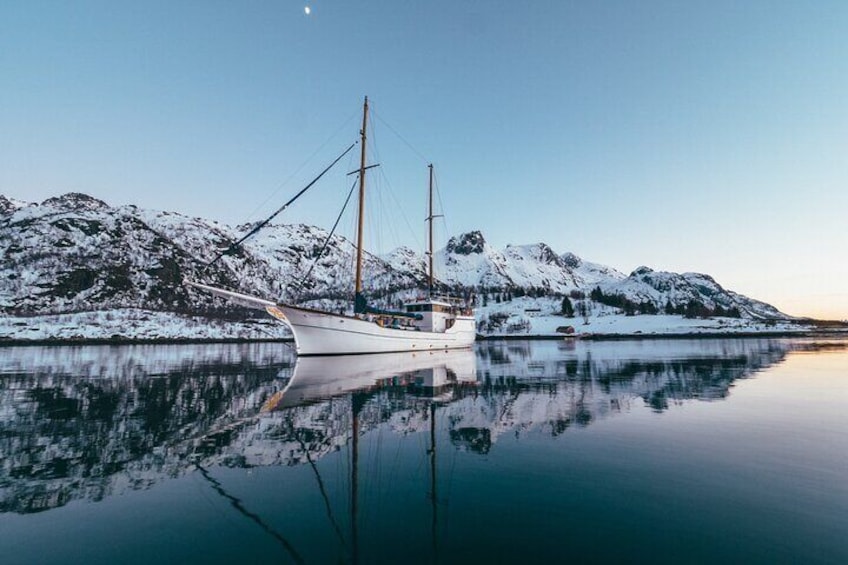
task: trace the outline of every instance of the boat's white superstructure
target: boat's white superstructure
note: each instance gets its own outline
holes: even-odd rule
[[[363,222],[366,172],[370,167],[365,164],[366,131],[369,100],[365,97],[361,134],[361,156],[359,174],[359,201],[356,274],[354,289],[354,316],[347,315],[273,302],[193,282],[189,284],[242,305],[264,310],[287,325],[293,333],[298,355],[339,355],[456,349],[471,347],[476,337],[475,319],[471,310],[448,301],[431,297],[406,304],[404,312],[388,312],[368,307],[362,291]],[[430,164],[429,251],[429,291],[433,289],[433,246],[432,225],[433,217],[433,170]]]

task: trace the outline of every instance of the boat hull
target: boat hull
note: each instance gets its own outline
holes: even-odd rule
[[[426,351],[467,348],[471,347],[476,337],[475,321],[473,316],[457,316],[454,325],[444,332],[433,332],[385,327],[364,319],[279,304],[267,309],[270,314],[287,324],[293,332],[298,355],[341,355],[414,351]]]

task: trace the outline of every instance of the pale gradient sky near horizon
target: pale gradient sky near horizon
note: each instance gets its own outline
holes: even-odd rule
[[[788,314],[848,319],[848,2],[658,2],[353,1],[97,1],[57,2],[8,0],[0,4],[0,194],[32,202],[75,190],[113,203],[169,210],[235,224],[260,217],[281,204],[355,138],[363,94],[372,99],[380,170],[371,177],[391,192],[374,204],[388,214],[397,200],[414,229],[422,228],[427,160],[435,163],[450,235],[479,228],[493,246],[541,242],[627,272],[643,264],[658,270],[705,272],[730,289],[773,304]],[[330,227],[349,185],[343,175],[356,164],[346,159],[343,170],[314,190],[315,196],[281,218]],[[416,246],[423,240],[398,237],[396,242]]]

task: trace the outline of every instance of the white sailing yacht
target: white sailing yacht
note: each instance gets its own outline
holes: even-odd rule
[[[354,292],[354,315],[346,315],[262,299],[195,282],[185,281],[190,285],[242,305],[263,310],[289,326],[293,334],[298,355],[335,355],[421,351],[467,348],[473,344],[476,336],[475,318],[472,311],[445,298],[436,297],[432,294],[433,282],[433,170],[430,164],[429,233],[428,298],[405,304],[402,312],[388,312],[369,307],[362,291],[362,277],[365,201],[366,161],[366,130],[368,115],[368,97],[364,102],[361,135],[361,153],[359,173],[359,195],[356,265]]]

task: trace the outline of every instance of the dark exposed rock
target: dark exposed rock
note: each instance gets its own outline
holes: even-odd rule
[[[49,206],[66,210],[75,211],[85,211],[104,210],[109,209],[109,205],[98,199],[82,193],[71,192],[60,196],[48,198],[42,202],[42,206]]]
[[[478,254],[484,252],[485,240],[481,232],[476,230],[452,238],[448,241],[447,248],[447,252],[461,255],[465,255]]]
[[[0,216],[6,216],[12,214],[16,208],[14,204],[8,199],[4,196],[0,194]]]
[[[98,277],[97,272],[84,268],[79,268],[60,275],[57,284],[52,288],[52,293],[61,297],[73,297],[81,292],[93,287],[96,282]]]
[[[653,273],[653,269],[646,266],[640,266],[631,273],[629,277],[637,277],[648,274]]]
[[[575,269],[579,267],[582,263],[582,259],[573,253],[567,252],[561,256],[564,263],[568,268]]]
[[[538,252],[536,256],[537,260],[546,264],[563,265],[561,258],[545,243],[539,243],[536,247]]]

